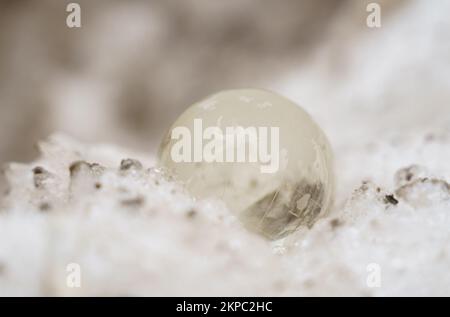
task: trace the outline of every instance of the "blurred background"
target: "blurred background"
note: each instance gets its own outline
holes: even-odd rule
[[[450,52],[449,1],[392,0],[388,1],[334,0],[234,0],[220,1],[212,0],[116,1],[112,0],[76,1],[81,7],[81,28],[67,28],[66,23],[66,5],[73,1],[55,0],[14,1],[0,0],[0,164],[10,161],[27,161],[37,156],[33,144],[57,130],[87,142],[109,142],[146,152],[154,152],[164,132],[178,115],[191,104],[218,90],[242,87],[262,87],[280,92],[303,105],[324,128],[337,148],[346,142],[357,142],[356,137],[367,136],[368,123],[357,113],[363,113],[375,123],[370,131],[386,132],[386,125],[398,125],[406,132],[439,124],[449,127],[449,68]],[[382,9],[382,27],[371,29],[366,24],[366,5],[371,2],[379,3]],[[402,115],[409,117],[397,124]],[[436,111],[444,111],[444,115],[436,115]]]

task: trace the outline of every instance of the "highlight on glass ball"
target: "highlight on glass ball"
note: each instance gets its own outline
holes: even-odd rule
[[[188,191],[197,199],[210,198],[221,199],[249,230],[256,232],[271,240],[282,238],[302,227],[310,227],[328,211],[332,202],[334,189],[332,151],[326,136],[320,128],[302,108],[288,99],[270,91],[255,89],[239,89],[223,91],[212,95],[188,108],[174,123],[164,138],[159,151],[159,164],[185,185]]]

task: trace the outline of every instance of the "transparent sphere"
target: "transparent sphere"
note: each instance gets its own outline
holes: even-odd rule
[[[163,140],[159,153],[159,164],[169,170],[175,178],[184,183],[189,192],[197,198],[218,198],[224,201],[230,210],[235,213],[247,228],[261,234],[270,239],[279,239],[294,231],[301,226],[312,226],[317,219],[326,213],[332,201],[334,182],[331,149],[326,137],[320,128],[303,109],[289,100],[270,91],[254,89],[240,89],[219,92],[191,106],[176,120]]]

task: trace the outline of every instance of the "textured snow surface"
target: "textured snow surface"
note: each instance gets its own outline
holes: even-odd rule
[[[12,164],[5,171],[11,189],[4,199],[0,220],[0,295],[345,295],[450,295],[450,277],[447,273],[450,266],[450,208],[450,186],[445,180],[437,178],[423,167],[412,166],[399,170],[394,176],[396,184],[392,189],[382,188],[371,182],[365,182],[355,190],[342,209],[334,211],[332,216],[322,219],[310,230],[301,231],[278,243],[271,243],[246,231],[218,201],[195,201],[184,192],[183,188],[162,171],[150,167],[151,159],[108,146],[86,146],[62,135],[55,135],[39,145],[42,156],[30,165]],[[66,266],[75,262],[81,266],[82,285],[79,289],[66,286]],[[425,141],[415,150],[429,152],[449,161],[450,153],[438,140]],[[368,270],[374,262],[381,270],[381,287],[373,288],[367,286]]]
[[[269,294],[280,277],[282,269],[268,279],[263,279],[267,268],[278,267],[279,260],[271,254],[269,244],[257,237],[252,236],[242,229],[217,202],[194,202],[176,183],[167,181],[160,171],[143,167],[140,161],[127,159],[114,162],[123,152],[109,148],[82,146],[62,136],[55,136],[40,146],[44,156],[32,165],[11,165],[7,172],[7,177],[12,187],[4,203],[6,207],[0,218],[0,256],[2,267],[0,290],[1,295],[154,295]],[[66,266],[70,263],[79,263],[82,273],[82,288],[71,289],[66,286]]]

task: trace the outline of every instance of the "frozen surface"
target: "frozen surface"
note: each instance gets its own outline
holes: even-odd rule
[[[280,263],[266,242],[249,234],[216,202],[195,202],[175,183],[166,180],[160,171],[148,168],[139,161],[120,157],[125,152],[112,148],[83,146],[63,136],[54,136],[47,142],[41,144],[42,158],[30,165],[13,164],[6,170],[11,189],[4,202],[4,210],[0,217],[0,250],[1,272],[0,295],[201,295],[224,294],[233,295],[258,294],[263,295],[273,292],[273,284],[282,279],[282,269],[269,279],[261,279],[267,268],[279,267]],[[81,266],[82,288],[68,288],[66,284],[66,268],[72,262]]]
[[[439,171],[432,172],[421,166],[408,166],[394,174],[395,185],[387,188],[366,180],[350,196],[343,207],[335,209],[332,215],[317,222],[311,230],[303,230],[278,243],[272,243],[246,231],[219,201],[195,201],[176,183],[165,176],[163,171],[151,168],[152,159],[108,146],[86,146],[61,135],[56,135],[39,145],[43,156],[31,164],[11,164],[5,172],[11,188],[4,200],[0,220],[0,294],[5,295],[345,295],[450,295],[450,278],[447,273],[450,266],[449,233],[450,186]],[[444,146],[449,140],[448,136],[393,148],[386,145],[377,153],[387,162],[400,150],[422,159],[437,157],[448,162],[450,158],[449,148]],[[76,262],[81,268],[81,288],[68,288],[66,266]],[[380,287],[367,287],[371,264],[380,269]],[[138,161],[129,157],[140,157]]]

